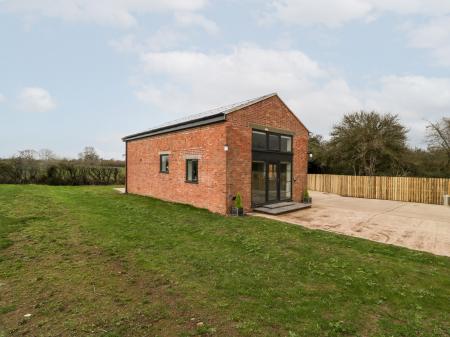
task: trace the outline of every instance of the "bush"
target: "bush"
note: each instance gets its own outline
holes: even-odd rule
[[[124,184],[125,180],[124,167],[96,166],[87,166],[81,162],[64,160],[60,161],[49,162],[49,163],[37,160],[25,160],[21,158],[14,158],[6,160],[0,160],[0,183],[23,184],[27,184],[31,183],[36,184],[63,185],[99,185]]]
[[[235,207],[238,208],[243,208],[242,201],[242,199],[240,193],[237,193],[235,200]]]
[[[305,189],[304,194],[304,199],[310,198],[309,197],[309,193],[307,189]]]
[[[124,174],[124,168],[96,166],[79,166],[68,163],[61,163],[57,165],[51,165],[47,170],[47,184],[52,185],[100,185],[123,184],[125,179]]]

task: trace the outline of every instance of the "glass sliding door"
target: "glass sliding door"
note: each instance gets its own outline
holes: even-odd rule
[[[267,195],[267,202],[271,202],[279,200],[278,197],[278,164],[276,163],[268,163],[267,176],[268,181],[267,188],[268,188]]]
[[[291,166],[292,168],[291,162],[280,162],[280,200],[286,200],[291,199],[292,181],[292,171]]]
[[[252,164],[252,203],[256,205],[260,204],[264,204],[266,201],[266,165],[264,161],[253,161]]]
[[[252,189],[252,205],[260,205],[278,202],[279,201],[292,200],[292,162],[287,160],[283,161],[260,160],[252,162],[252,179],[251,183]]]

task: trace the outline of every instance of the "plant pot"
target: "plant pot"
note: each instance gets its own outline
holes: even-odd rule
[[[234,216],[243,216],[244,214],[244,209],[242,208],[232,207],[231,210],[231,214]]]
[[[304,197],[303,203],[304,202],[306,204],[311,204],[312,202],[312,197]]]

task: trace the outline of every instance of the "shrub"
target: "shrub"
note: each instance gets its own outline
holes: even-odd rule
[[[307,189],[305,189],[304,194],[304,199],[310,198],[309,197],[309,193]]]
[[[242,201],[242,199],[240,193],[237,193],[236,197],[235,198],[235,207],[238,208],[243,208]]]
[[[78,161],[60,160],[62,161],[45,162],[37,160],[30,160],[26,161],[20,158],[14,158],[7,160],[0,160],[0,183],[23,184],[73,185],[97,185],[124,184],[125,178],[123,167],[97,166],[89,166]]]

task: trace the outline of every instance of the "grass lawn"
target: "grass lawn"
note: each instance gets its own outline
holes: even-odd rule
[[[118,194],[109,187],[64,187],[0,185],[0,336],[198,336],[369,336],[374,337],[409,336],[450,336],[450,259],[390,246],[254,217],[236,218],[224,217],[188,206],[168,203],[150,198]]]

